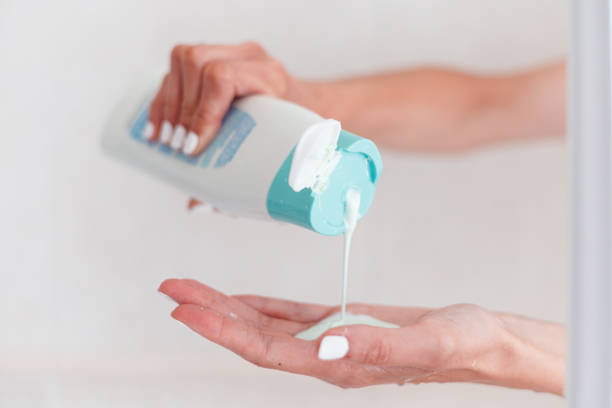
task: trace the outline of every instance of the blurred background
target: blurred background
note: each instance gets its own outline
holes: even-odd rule
[[[567,2],[555,0],[513,0],[255,1],[34,1],[0,0],[0,121],[2,125],[0,225],[0,266],[3,294],[0,298],[0,406],[232,407],[389,406],[448,407],[561,407],[562,399],[547,395],[470,384],[385,386],[345,391],[314,379],[257,368],[195,334],[168,317],[173,305],[155,290],[168,277],[192,277],[228,293],[251,293],[332,304],[340,302],[342,238],[323,237],[296,227],[214,215],[186,213],[186,195],[102,155],[99,136],[110,109],[133,80],[166,70],[170,48],[178,42],[232,43],[255,39],[298,77],[320,79],[424,65],[439,65],[479,72],[508,72],[564,57],[568,44]],[[383,151],[385,169],[371,210],[355,232],[348,300],[437,307],[461,302],[564,322],[567,210],[565,143],[561,139],[522,145],[507,145],[454,156],[402,154]]]

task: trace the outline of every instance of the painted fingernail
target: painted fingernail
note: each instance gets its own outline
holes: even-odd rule
[[[345,356],[348,352],[349,348],[349,344],[347,338],[343,336],[326,336],[321,341],[318,353],[318,358],[321,360],[334,360],[339,359]]]
[[[172,139],[170,145],[172,149],[177,150],[181,149],[185,141],[186,134],[186,130],[182,125],[178,125],[180,126],[177,126],[172,137]]]
[[[199,138],[197,134],[191,131],[187,134],[187,138],[183,147],[183,153],[189,155],[193,154],[195,151],[199,141]]]
[[[155,127],[152,122],[148,121],[147,122],[142,132],[142,137],[146,140],[150,140],[153,136],[155,128]]]
[[[173,129],[173,127],[171,123],[167,121],[163,121],[162,124],[160,134],[160,141],[164,144],[169,144],[172,137]]]

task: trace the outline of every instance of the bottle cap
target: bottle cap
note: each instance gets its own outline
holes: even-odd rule
[[[328,130],[337,126],[337,141],[335,148],[329,149],[330,143],[336,136],[330,137],[330,133],[323,128],[318,132],[322,148],[315,148],[316,143],[302,142],[310,138],[302,138],[283,163],[274,178],[267,196],[267,209],[270,216],[277,220],[295,224],[325,235],[338,235],[344,233],[344,212],[347,190],[357,189],[361,196],[359,211],[359,218],[363,217],[369,210],[382,169],[382,161],[376,145],[369,140],[340,129],[337,121],[326,121]],[[298,159],[301,166],[296,170],[297,164],[294,159]]]

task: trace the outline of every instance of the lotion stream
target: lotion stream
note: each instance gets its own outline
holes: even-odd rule
[[[345,227],[344,240],[343,284],[341,300],[341,312],[331,315],[309,328],[297,334],[295,337],[306,340],[314,340],[320,336],[326,331],[334,327],[358,324],[390,328],[397,328],[397,325],[383,321],[367,315],[357,315],[346,312],[346,305],[348,282],[348,265],[350,253],[351,239],[359,217],[360,193],[355,189],[349,189],[346,195],[346,200],[344,218]]]

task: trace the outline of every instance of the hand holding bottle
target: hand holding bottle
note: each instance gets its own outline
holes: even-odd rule
[[[149,141],[158,141],[189,155],[197,155],[209,144],[217,132],[225,114],[236,97],[254,94],[264,94],[290,100],[300,104],[310,93],[308,85],[291,77],[280,63],[271,57],[257,43],[245,43],[237,45],[176,45],[171,53],[170,70],[165,77],[151,105],[148,122],[144,134]]]

